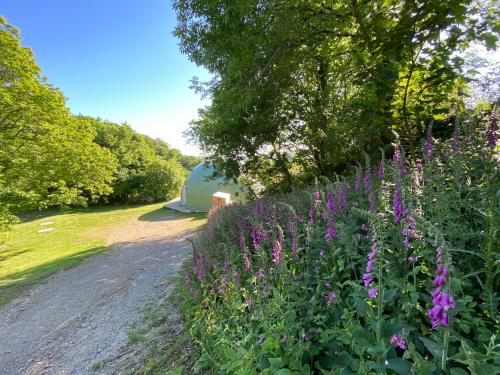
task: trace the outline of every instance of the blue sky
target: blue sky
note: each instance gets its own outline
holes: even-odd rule
[[[73,113],[95,116],[121,123],[126,121],[138,132],[163,139],[173,146],[188,154],[199,154],[199,150],[187,144],[182,135],[190,120],[197,116],[197,109],[205,104],[189,87],[191,78],[196,75],[203,80],[209,79],[208,73],[189,61],[187,56],[181,54],[172,32],[176,24],[176,18],[170,0],[0,0],[0,14],[6,17],[9,22],[20,29],[24,45],[32,48],[37,62],[51,83],[62,90],[68,99],[67,105]]]

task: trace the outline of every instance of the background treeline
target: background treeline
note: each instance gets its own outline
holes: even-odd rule
[[[477,56],[467,57],[468,48],[479,44],[494,49],[500,28],[497,1],[460,0],[434,1],[411,0],[337,1],[300,0],[258,0],[235,1],[178,0],[173,3],[179,19],[176,34],[181,42],[181,48],[193,61],[209,70],[214,78],[209,82],[194,81],[195,88],[212,98],[212,104],[200,111],[200,119],[193,121],[189,133],[221,171],[231,177],[243,177],[268,189],[288,190],[319,175],[331,177],[336,173],[341,173],[361,159],[363,151],[378,160],[381,148],[389,153],[395,140],[394,132],[398,133],[403,146],[413,155],[431,121],[437,138],[450,136],[456,118],[462,116],[471,94],[469,83],[474,80],[480,60]]]
[[[119,125],[98,119],[72,115],[66,106],[62,92],[48,83],[35,61],[31,49],[21,46],[19,31],[0,17],[0,232],[15,218],[11,215],[23,210],[68,205],[85,205],[90,203],[155,201],[169,198],[177,193],[187,171],[200,162],[200,158],[181,155],[179,151],[169,147],[167,143],[136,133],[129,125]]]

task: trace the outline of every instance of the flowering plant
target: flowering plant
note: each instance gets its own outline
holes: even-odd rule
[[[196,242],[191,267],[184,285],[185,297],[184,310],[193,335],[205,354],[195,367],[211,367],[228,374],[442,374],[494,374],[500,371],[499,313],[500,257],[498,250],[499,184],[498,150],[494,131],[480,122],[456,130],[449,141],[435,140],[429,130],[417,162],[405,157],[403,147],[395,146],[392,165],[383,161],[376,167],[367,160],[365,170],[357,169],[354,176],[278,197],[272,196],[240,205],[232,205],[214,213]]]

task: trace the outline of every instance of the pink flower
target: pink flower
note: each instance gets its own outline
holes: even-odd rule
[[[407,346],[406,342],[403,336],[397,337],[399,336],[393,335],[390,340],[390,343],[395,345],[404,350]]]

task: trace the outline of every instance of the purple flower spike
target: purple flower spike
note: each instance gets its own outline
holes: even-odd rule
[[[394,223],[397,224],[401,222],[403,218],[405,210],[401,198],[401,192],[399,187],[397,186],[394,192],[393,201],[393,205]]]
[[[433,307],[429,309],[427,314],[431,322],[432,328],[436,328],[440,326],[448,327],[449,321],[448,311],[456,306],[454,299],[444,288],[447,282],[449,274],[448,268],[444,267],[444,256],[442,247],[438,247],[436,253],[436,265],[437,263],[436,277],[434,278],[433,283],[437,288],[431,293]]]
[[[496,113],[493,113],[491,117],[490,124],[490,126],[486,132],[485,137],[486,135],[487,144],[487,148],[488,146],[491,150],[492,149],[496,146],[497,140],[497,129],[498,131],[497,122],[497,117]]]
[[[355,193],[359,193],[361,185],[361,175],[360,171],[357,171],[355,178]]]
[[[384,160],[382,160],[378,168],[378,176],[380,180],[384,180],[385,176],[385,169]]]
[[[327,241],[331,241],[335,236],[336,234],[335,223],[331,220],[329,220],[329,221],[326,233],[325,234],[325,238]]]

